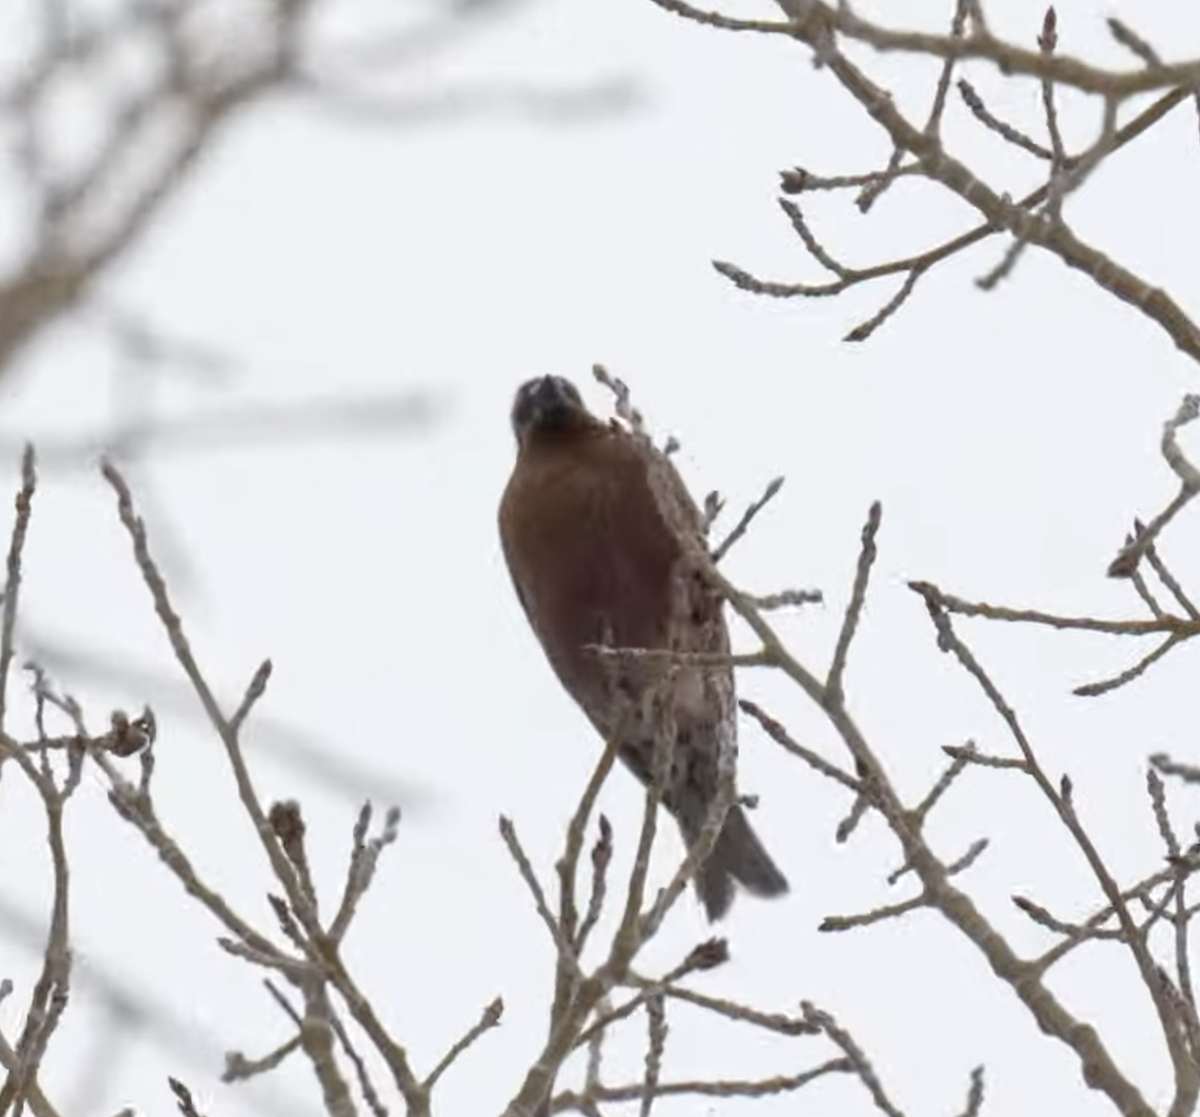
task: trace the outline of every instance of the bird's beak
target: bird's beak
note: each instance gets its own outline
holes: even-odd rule
[[[575,405],[573,400],[563,389],[558,379],[553,376],[544,376],[538,383],[531,398],[536,410],[540,413],[545,414],[560,409],[574,409]]]
[[[576,423],[581,413],[578,402],[562,385],[560,381],[552,376],[547,376],[538,381],[531,395],[529,403],[533,424],[544,429],[553,428],[561,428]]]

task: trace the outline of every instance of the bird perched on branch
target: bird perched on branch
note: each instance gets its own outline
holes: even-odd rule
[[[520,602],[558,678],[606,741],[617,739],[620,758],[645,785],[653,778],[656,734],[669,725],[675,744],[661,802],[676,820],[689,847],[697,841],[718,788],[718,756],[723,743],[736,750],[736,706],[732,667],[671,666],[670,656],[601,655],[596,646],[728,655],[729,639],[720,599],[693,556],[703,544],[700,514],[673,466],[617,423],[604,424],[587,410],[576,387],[562,377],[546,376],[521,385],[510,416],[518,447],[517,459],[499,508],[502,547]],[[757,838],[741,805],[734,803],[711,854],[695,876],[695,886],[710,921],[726,915],[732,901],[735,880],[760,897],[782,895],[789,886]]]

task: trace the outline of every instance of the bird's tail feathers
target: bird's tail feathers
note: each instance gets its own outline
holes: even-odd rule
[[[753,894],[762,897],[775,897],[788,891],[788,882],[766,851],[753,829],[742,806],[735,804],[728,812],[720,835],[708,859],[700,868],[695,878],[695,887],[710,922],[722,918],[729,910],[733,897],[735,880]],[[685,812],[680,819],[685,838],[690,846],[699,838],[704,820],[704,813]]]

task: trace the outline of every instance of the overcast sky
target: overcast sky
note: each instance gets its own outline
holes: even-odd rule
[[[1002,725],[963,673],[937,651],[926,612],[904,582],[923,577],[967,597],[1068,612],[1141,617],[1133,592],[1104,573],[1134,516],[1152,516],[1175,489],[1158,452],[1161,424],[1196,385],[1195,370],[1153,324],[1051,258],[1028,252],[1013,277],[986,296],[973,285],[1003,249],[992,241],[930,273],[906,307],[862,347],[839,340],[895,290],[871,285],[836,300],[772,302],[737,291],[709,265],[717,257],[781,281],[821,278],[776,205],[778,170],[796,164],[826,175],[875,169],[889,154],[882,134],[795,43],[686,25],[643,0],[529,1],[413,71],[401,90],[512,86],[611,90],[610,109],[590,116],[501,110],[372,125],[289,103],[265,106],[242,122],[111,282],[110,293],[166,330],[219,348],[237,366],[220,383],[177,377],[159,386],[175,414],[247,404],[425,392],[433,419],[423,430],[219,449],[164,445],[131,476],[199,657],[232,700],[267,655],[276,671],[248,734],[263,797],[301,799],[328,909],[341,879],[358,802],[295,761],[298,734],[368,773],[373,797],[403,794],[408,811],[347,946],[349,960],[419,1069],[428,1069],[497,994],[506,1017],[442,1082],[440,1113],[498,1113],[543,1040],[553,951],[495,827],[507,813],[547,881],[599,743],[554,679],[522,617],[499,552],[494,512],[514,454],[507,407],[520,380],[549,372],[574,378],[596,409],[608,404],[589,371],[599,361],[628,381],[654,430],[680,438],[682,469],[697,495],[720,488],[733,516],[779,473],[785,489],[727,565],[748,590],[821,587],[828,603],[779,621],[801,660],[823,667],[837,631],[869,502],[883,501],[880,559],[847,682],[853,713],[914,803],[943,766],[941,747],[974,739],[986,752],[1011,752]],[[853,1031],[905,1112],[942,1115],[961,1109],[971,1066],[988,1065],[988,1113],[1108,1111],[1082,1084],[1074,1054],[1046,1039],[969,943],[928,912],[842,936],[818,935],[820,920],[908,897],[912,883],[887,886],[899,849],[875,819],[841,847],[832,836],[847,799],[743,725],[741,786],[762,798],[754,822],[794,887],[780,903],[741,898],[725,925],[733,961],[695,984],[779,1012],[811,999]],[[83,985],[48,1062],[48,1080],[72,1114],[169,1113],[166,1073],[184,1077],[210,1114],[299,1113],[314,1084],[299,1064],[254,1088],[218,1086],[222,1049],[260,1055],[290,1033],[255,972],[214,945],[218,930],[111,811],[95,778],[71,811],[78,952],[213,1043],[194,1052],[144,1032],[95,1089]],[[203,871],[266,930],[271,881],[215,738],[138,671],[180,681],[106,488],[93,472],[47,468],[26,552],[25,615],[29,639],[99,654],[124,683],[65,666],[58,674],[101,727],[113,705],[159,712],[157,807]],[[1122,881],[1154,871],[1163,856],[1144,791],[1145,756],[1161,749],[1195,761],[1195,655],[1190,645],[1109,698],[1072,698],[1071,687],[1120,669],[1146,650],[1125,640],[962,624],[1019,711],[1049,772],[1071,772],[1081,815]],[[930,834],[949,860],[982,835],[993,844],[963,882],[1021,951],[1047,941],[1007,900],[1022,892],[1075,919],[1101,903],[1084,863],[1031,785],[1009,772],[971,772],[940,807]],[[1080,233],[1190,309],[1200,305],[1194,218],[1200,170],[1196,115],[1188,104],[1102,169],[1067,213]],[[77,329],[48,335],[3,385],[5,433],[84,431],[110,415],[112,359]],[[1130,957],[1103,945],[1078,954],[1051,983],[1100,1029],[1118,1061],[1157,1103],[1169,1094],[1169,1065]],[[845,198],[812,198],[807,207],[825,245],[851,264],[875,264],[971,228],[975,215],[928,184],[901,183],[864,219]],[[818,1041],[776,1042],[679,1014],[668,1047],[666,1077],[793,1073],[829,1057]],[[1105,37],[1104,16],[1120,13],[1172,58],[1196,54],[1200,38],[1190,5],[1068,2],[1058,4],[1061,49],[1108,64],[1123,58]],[[31,797],[11,772],[0,798],[0,900],[31,914],[46,910],[45,842]],[[1019,195],[1039,180],[954,105],[947,143],[995,187]],[[743,673],[739,687],[836,760],[840,747],[797,691],[762,673]],[[868,1098],[851,1081],[827,1080],[800,1098],[758,1102],[755,1113],[868,1112]],[[689,893],[641,968],[667,968],[710,932]],[[1037,127],[1038,87],[970,70],[994,110]],[[624,873],[642,798],[623,770],[604,791]],[[934,69],[891,57],[870,67],[914,111],[932,95]],[[0,972],[18,985],[0,1018],[11,1037],[37,961],[12,938],[0,944]],[[996,31],[1034,41],[1042,10],[1029,0],[1006,0],[991,12]],[[1186,514],[1162,543],[1186,583],[1200,534]],[[1063,105],[1068,143],[1090,140],[1098,109],[1075,96]],[[640,1075],[642,1027],[613,1052],[613,1081]],[[942,26],[949,3],[903,4],[914,25]],[[688,1100],[663,1113],[744,1112]],[[665,873],[680,847],[671,827],[656,865]],[[1179,797],[1179,826],[1191,827],[1195,802]]]

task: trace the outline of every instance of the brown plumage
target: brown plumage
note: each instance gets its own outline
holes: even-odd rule
[[[720,600],[691,560],[681,532],[700,540],[700,515],[673,467],[664,461],[657,476],[666,483],[657,497],[652,485],[648,453],[624,427],[604,424],[586,410],[575,387],[561,377],[543,377],[520,386],[513,406],[512,423],[518,442],[517,459],[499,509],[502,546],[519,599],[555,673],[604,739],[618,738],[620,759],[646,784],[651,778],[655,725],[662,725],[662,704],[677,727],[672,768],[662,800],[690,846],[698,837],[717,788],[717,758],[721,740],[737,739],[733,670],[678,670],[666,688],[654,688],[664,669],[663,659],[602,659],[586,645],[726,653],[730,643]],[[773,896],[786,892],[788,884],[760,843],[740,805],[731,807],[714,850],[694,880],[710,921],[729,910],[735,879],[756,895]]]

